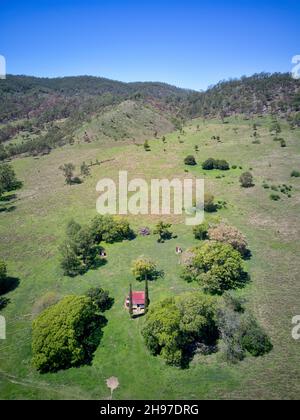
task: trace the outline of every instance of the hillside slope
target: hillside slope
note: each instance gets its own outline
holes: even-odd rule
[[[201,116],[205,117],[224,116],[228,116],[236,114],[257,115],[276,114],[282,116],[286,116],[298,111],[300,111],[300,81],[292,78],[290,74],[275,73],[275,74],[262,73],[256,74],[251,77],[244,77],[235,80],[223,81],[210,88],[205,92],[195,93],[191,93],[187,99],[185,106],[185,112],[189,117]]]

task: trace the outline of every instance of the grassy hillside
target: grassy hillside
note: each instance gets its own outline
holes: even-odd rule
[[[118,121],[125,121],[127,111],[149,123],[155,117],[162,127],[166,127],[166,121],[153,115],[151,110],[138,108],[130,101],[85,123],[76,134],[79,139],[85,130],[96,136],[92,143],[82,142],[56,149],[49,155],[14,159],[13,165],[24,186],[17,194],[8,196],[0,205],[0,256],[7,261],[10,275],[18,279],[20,284],[6,296],[12,301],[1,313],[7,318],[8,339],[0,342],[0,396],[4,399],[34,398],[59,399],[105,399],[110,395],[104,381],[111,376],[117,376],[121,385],[113,395],[119,399],[145,398],[149,399],[252,398],[283,399],[298,398],[300,390],[299,344],[291,338],[291,318],[299,312],[299,228],[300,178],[290,178],[291,169],[300,169],[300,129],[292,130],[283,120],[281,137],[285,138],[288,147],[282,148],[269,133],[270,117],[247,121],[232,117],[226,125],[217,120],[204,121],[198,118],[184,127],[185,136],[176,131],[166,136],[166,145],[159,139],[150,140],[150,153],[130,142],[112,141],[110,136],[119,135],[122,128],[131,137],[131,126],[128,121],[113,128],[111,121],[118,114]],[[192,229],[184,225],[181,217],[170,217],[177,238],[158,245],[154,236],[107,246],[108,264],[73,279],[61,276],[58,247],[63,238],[66,224],[72,217],[82,223],[89,221],[96,213],[96,182],[103,177],[117,178],[119,170],[128,170],[130,178],[184,177],[189,176],[204,177],[207,190],[228,203],[227,208],[220,210],[217,215],[239,228],[247,236],[253,257],[247,262],[252,281],[239,293],[247,299],[247,303],[270,336],[275,349],[262,358],[248,358],[236,365],[229,365],[222,361],[217,354],[195,358],[187,370],[166,366],[160,358],[149,355],[141,335],[144,318],[131,320],[122,306],[131,281],[135,290],[142,287],[132,277],[130,270],[131,261],[142,253],[154,259],[165,272],[165,277],[150,284],[150,294],[152,302],[198,287],[180,280],[178,258],[174,252],[177,245],[185,249],[198,242],[193,238]],[[40,376],[31,365],[31,325],[35,304],[46,292],[53,291],[59,296],[84,293],[90,286],[100,286],[109,290],[116,302],[106,314],[108,320],[101,343],[95,354],[92,365]],[[58,166],[71,161],[77,165],[97,159],[106,162],[92,168],[91,176],[81,185],[66,186]],[[237,169],[229,169],[221,179],[218,171],[203,171],[199,163],[210,157],[226,159],[232,165],[237,165]],[[279,192],[280,200],[276,202],[270,199],[271,190],[263,188],[263,181],[275,187],[282,184],[293,185],[291,199]],[[255,179],[255,187],[243,190],[238,183],[240,173],[251,168]],[[134,228],[146,225],[153,226],[157,218],[128,216]],[[187,154],[194,154],[199,164],[186,172],[183,160]],[[260,143],[253,143],[253,123],[257,123]],[[111,130],[108,136],[97,138],[99,126],[102,131]],[[150,134],[153,128],[148,128],[140,134]],[[220,141],[212,140],[212,136],[220,136]],[[197,144],[200,152],[194,151]]]

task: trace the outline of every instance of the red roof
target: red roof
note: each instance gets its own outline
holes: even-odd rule
[[[145,304],[145,292],[143,291],[133,291],[132,294],[132,301],[133,305],[141,304]]]

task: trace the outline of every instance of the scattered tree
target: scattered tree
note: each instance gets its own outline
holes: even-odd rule
[[[15,172],[12,166],[8,164],[1,164],[0,167],[0,198],[3,193],[8,192],[21,188],[22,184],[23,183],[17,180]]]
[[[193,166],[197,165],[197,163],[195,157],[192,155],[188,155],[184,160],[184,164],[187,165]]]
[[[148,152],[149,151],[151,151],[151,148],[149,144],[148,140],[145,140],[144,145],[144,150]]]
[[[164,221],[159,221],[156,226],[154,232],[154,234],[158,234],[159,235],[158,242],[163,243],[164,241],[172,238],[172,233],[169,229],[171,228],[172,224],[166,223],[162,222]]]
[[[89,176],[90,174],[90,169],[88,165],[84,162],[81,164],[80,171],[81,175],[84,176]]]
[[[249,188],[254,186],[253,175],[249,172],[244,172],[240,177],[240,182],[241,186],[245,188]]]
[[[136,280],[141,281],[146,279],[151,280],[152,280],[156,279],[159,275],[155,262],[148,258],[144,256],[142,256],[133,262],[132,267],[132,272],[136,279]]]
[[[58,168],[62,171],[65,177],[66,184],[70,185],[72,184],[72,180],[74,176],[75,166],[73,163],[68,163],[63,165]]]
[[[195,239],[202,240],[208,239],[207,238],[208,231],[209,227],[209,224],[206,222],[204,222],[198,225],[194,226],[193,231]]]

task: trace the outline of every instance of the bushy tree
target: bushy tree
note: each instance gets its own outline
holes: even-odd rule
[[[258,323],[252,314],[247,313],[241,317],[241,340],[242,348],[253,356],[256,357],[263,355],[271,351],[273,347],[271,342],[268,336],[262,327]]]
[[[129,223],[126,219],[118,217],[113,217],[109,215],[104,216],[100,215],[94,218],[91,223],[90,227],[93,234],[96,242],[100,243],[102,241],[109,243],[119,242],[123,240],[132,239],[134,236],[134,232],[130,227]]]
[[[204,222],[200,224],[195,226],[194,225],[193,231],[195,239],[202,240],[208,239],[207,238],[209,228],[209,224],[208,222]]]
[[[111,307],[113,303],[113,298],[110,297],[108,291],[106,291],[99,287],[95,287],[97,288],[92,288],[87,291],[86,294],[91,300],[94,305],[99,312],[102,313],[111,308]]]
[[[208,235],[209,239],[220,242],[228,243],[235,249],[239,251],[242,256],[245,256],[247,252],[247,242],[245,237],[237,228],[222,223],[212,227],[208,229]]]
[[[50,307],[43,312],[33,321],[32,338],[33,365],[42,373],[49,372],[53,372],[75,366],[90,362],[93,353],[99,344],[101,329],[101,319],[95,314],[95,310],[90,298],[83,296],[67,296],[56,304]]]
[[[90,169],[88,165],[84,162],[81,164],[80,171],[81,175],[84,176],[89,176],[90,174]]]
[[[13,168],[10,164],[1,164],[0,167],[0,198],[3,193],[12,191],[17,189],[21,187],[22,186],[22,182],[18,181],[15,172]]]
[[[180,311],[176,306],[174,300],[168,299],[150,308],[147,317],[146,323],[143,329],[142,333],[149,351],[154,355],[160,355],[166,362],[168,364],[180,366],[182,359],[182,335],[180,329]]]
[[[184,164],[187,165],[193,166],[197,165],[197,163],[195,157],[192,155],[188,155],[184,160]]]
[[[150,307],[144,328],[142,332],[147,346],[150,352],[154,355],[159,355],[165,360],[167,364],[182,366],[186,359],[191,348],[198,343],[211,343],[215,341],[218,333],[215,322],[216,310],[216,303],[215,299],[200,292],[195,293],[187,293],[177,297],[176,299],[166,299]]]
[[[65,177],[65,180],[68,185],[70,185],[72,184],[72,180],[74,176],[75,166],[73,163],[68,163],[59,167],[59,168],[63,173]]]
[[[185,262],[182,276],[186,281],[197,281],[205,291],[215,294],[222,294],[225,290],[234,289],[241,286],[245,279],[245,273],[243,267],[243,261],[239,252],[234,249],[231,245],[219,242],[211,241],[205,243],[200,247],[192,249],[192,257]]]
[[[158,242],[164,242],[164,241],[172,238],[172,233],[169,229],[171,228],[172,224],[166,223],[162,221],[159,221],[156,226],[154,232],[154,234],[158,234],[159,235]]]
[[[175,299],[176,305],[179,309],[181,315],[180,328],[184,338],[185,344],[198,342],[207,343],[212,343],[217,338],[218,334],[216,324],[216,316],[217,302],[215,297],[203,293],[199,291],[200,292],[188,292],[179,296]]]
[[[156,279],[159,274],[155,262],[148,258],[144,256],[140,256],[137,260],[133,261],[132,268],[132,272],[136,279],[136,280],[141,281],[146,279],[151,280],[152,280]]]
[[[240,179],[241,186],[245,188],[249,188],[253,186],[254,186],[253,177],[253,175],[249,172],[243,172],[245,173],[241,174]]]
[[[208,158],[207,160],[202,163],[202,168],[205,170],[211,170],[215,169],[224,170],[228,170],[230,169],[230,165],[229,164],[226,160],[222,159],[220,159]]]
[[[217,204],[215,204],[214,199],[214,198],[213,194],[206,192],[204,194],[204,210],[209,213],[215,212],[217,209]]]

